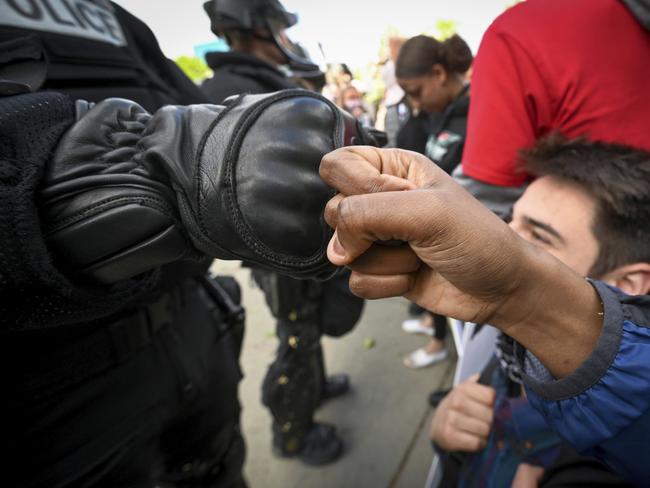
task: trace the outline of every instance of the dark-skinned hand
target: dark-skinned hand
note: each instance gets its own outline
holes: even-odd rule
[[[334,264],[351,268],[350,288],[359,296],[371,299],[401,295],[436,313],[466,321],[494,324],[529,348],[557,376],[566,375],[581,363],[594,347],[601,327],[599,298],[593,288],[578,275],[549,254],[524,240],[426,157],[410,151],[353,146],[334,150],[322,159],[320,171],[322,178],[340,193],[327,204],[325,219],[336,230],[328,248],[328,257]]]

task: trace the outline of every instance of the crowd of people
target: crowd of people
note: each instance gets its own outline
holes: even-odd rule
[[[505,11],[487,30],[475,57],[459,34],[441,41],[425,35],[390,39],[382,73],[386,88],[380,108],[371,105],[346,64],[333,64],[325,74],[285,32],[299,20],[276,0],[208,0],[204,5],[213,33],[227,42],[231,51],[205,56],[214,75],[197,87],[163,54],[145,23],[110,1],[77,0],[71,3],[0,4],[0,315],[5,401],[1,409],[9,445],[5,483],[16,487],[242,487],[245,443],[239,424],[239,360],[246,317],[236,280],[207,272],[212,259],[235,259],[250,269],[276,322],[278,349],[261,386],[263,404],[270,410],[273,452],[314,466],[331,463],[343,454],[343,442],[334,425],[315,420],[319,404],[347,393],[351,381],[346,374],[326,375],[321,336],[344,337],[360,319],[365,299],[405,296],[416,319],[403,322],[404,331],[426,334],[429,342],[403,359],[408,368],[424,368],[448,358],[448,323],[468,334],[453,388],[431,394],[432,487],[649,486],[650,473],[643,449],[650,435],[650,112],[644,90],[650,80],[650,7],[642,0],[527,0]]]

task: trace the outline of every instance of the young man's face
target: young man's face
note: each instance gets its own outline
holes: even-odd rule
[[[592,197],[577,185],[551,176],[546,176],[533,181],[513,207],[513,218],[510,225],[520,236],[544,249],[583,276],[587,276],[598,255],[599,245],[591,230],[596,211],[596,204]]]

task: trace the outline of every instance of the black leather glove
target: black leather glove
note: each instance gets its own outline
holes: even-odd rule
[[[332,231],[323,220],[323,208],[334,192],[319,178],[318,167],[323,155],[347,143],[372,143],[372,138],[327,99],[304,90],[289,90],[272,94],[240,97],[225,105],[166,106],[152,115],[135,103],[120,99],[109,99],[88,110],[61,140],[44,182],[41,205],[46,239],[58,262],[67,269],[98,282],[110,283],[142,273],[167,262],[206,255],[216,258],[237,259],[298,277],[327,277],[335,270],[324,255]]]

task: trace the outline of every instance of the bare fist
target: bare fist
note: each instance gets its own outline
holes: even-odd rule
[[[442,400],[433,417],[431,428],[431,439],[442,448],[449,451],[477,452],[485,447],[493,423],[493,409],[496,393],[493,388],[477,383],[478,375],[475,375],[466,381],[458,385]]]

